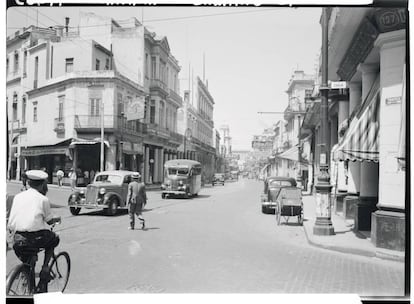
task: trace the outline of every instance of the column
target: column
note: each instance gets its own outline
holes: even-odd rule
[[[164,163],[164,161],[165,157],[164,159],[165,154],[164,153],[164,149],[162,148],[161,147],[159,155],[160,159],[159,164],[159,180],[157,181],[162,182],[163,180]]]
[[[154,170],[153,183],[155,183],[159,181],[159,160],[160,158],[159,153],[160,149],[156,148],[154,151]]]
[[[339,133],[342,124],[348,119],[349,115],[349,100],[340,100],[339,102],[338,117],[338,130],[337,130]],[[340,161],[339,163],[338,161],[338,191],[341,192],[347,192],[347,188],[345,170],[344,162]],[[341,142],[341,138],[337,140],[339,141],[337,142]]]
[[[374,45],[380,49],[380,83],[381,91],[379,143],[380,160],[379,161],[379,197],[377,206],[379,210],[375,211],[372,216],[372,220],[371,239],[375,246],[395,250],[404,251],[405,247],[405,193],[406,189],[405,180],[405,171],[399,170],[398,163],[396,158],[398,149],[398,142],[400,131],[401,103],[405,101],[390,103],[392,102],[388,102],[391,98],[395,100],[402,97],[403,70],[406,57],[406,49],[405,30],[400,30],[381,34],[380,33]]]
[[[145,147],[144,150],[144,182],[147,183],[149,182],[149,153],[149,147],[147,146],[143,146]]]
[[[343,216],[347,219],[353,219],[355,214],[356,205],[358,200],[360,181],[360,162],[357,161],[353,162],[348,160],[348,176],[347,195],[343,201]],[[362,87],[360,82],[349,82],[349,116],[360,105],[361,101],[362,91]]]
[[[374,163],[369,161],[362,161],[360,167],[360,189],[359,200],[356,207],[354,229],[357,230],[366,231],[371,230],[371,213],[375,211],[378,198],[378,181],[379,171],[378,163]],[[362,101],[365,101],[377,77],[379,70],[379,64],[361,64],[358,68],[362,74]]]
[[[17,147],[16,164],[16,180],[20,180],[21,164],[21,159],[20,155],[21,151],[21,148],[20,143]],[[20,142],[20,137],[19,140]]]

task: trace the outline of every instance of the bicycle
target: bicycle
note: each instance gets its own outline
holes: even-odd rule
[[[39,279],[36,283],[36,278],[38,275],[35,270],[35,266],[38,259],[38,253],[45,250],[43,248],[36,248],[32,249],[28,249],[23,252],[24,256],[28,256],[27,260],[15,266],[10,272],[6,280],[6,296],[30,296],[38,292],[63,292],[65,289],[69,279],[70,271],[70,258],[68,253],[64,251],[60,252],[57,254],[53,253],[48,265],[49,266],[50,280],[43,290],[39,290]],[[56,223],[51,226],[53,231],[53,229]]]

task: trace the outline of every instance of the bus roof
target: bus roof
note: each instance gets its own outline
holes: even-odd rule
[[[191,166],[189,167],[196,166],[201,166],[201,163],[198,162],[193,160],[183,159],[173,159],[175,160],[170,160],[165,162],[164,166],[166,167],[183,166],[187,166],[185,167]]]

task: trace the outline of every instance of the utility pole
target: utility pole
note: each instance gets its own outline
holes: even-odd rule
[[[104,170],[104,101],[102,98],[101,107],[100,105],[101,111],[101,143],[100,160],[100,172],[103,172]]]
[[[322,139],[320,145],[321,149],[320,156],[320,172],[315,186],[316,190],[316,220],[313,229],[313,233],[316,235],[335,235],[331,219],[331,189],[329,171],[329,158],[330,152],[328,146],[328,94],[329,90],[328,83],[328,21],[327,8],[324,6],[322,13],[322,66],[321,70],[322,74],[322,83],[320,88],[321,96],[321,103],[320,112]]]

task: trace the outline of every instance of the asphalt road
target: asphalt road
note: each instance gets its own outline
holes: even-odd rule
[[[204,187],[197,198],[189,199],[162,199],[159,191],[148,192],[149,200],[144,213],[147,223],[147,230],[128,230],[128,215],[124,210],[115,216],[107,216],[102,213],[84,210],[77,216],[72,216],[66,206],[69,191],[65,189],[50,189],[48,196],[55,205],[54,212],[62,217],[63,223],[54,230],[59,233],[61,240],[58,250],[68,251],[72,261],[71,277],[66,292],[71,293],[356,293],[362,296],[402,296],[404,291],[404,267],[402,263],[330,251],[309,246],[302,227],[294,223],[277,227],[274,216],[262,214],[260,210],[260,194],[262,182],[242,179],[222,186]],[[19,261],[10,250],[7,254],[7,271]],[[18,191],[18,185],[8,185],[8,192]]]

